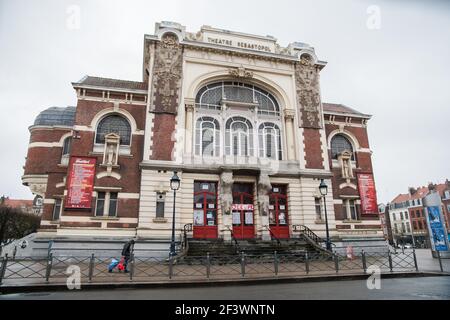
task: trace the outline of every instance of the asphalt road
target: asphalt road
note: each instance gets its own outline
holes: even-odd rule
[[[123,289],[107,290],[81,290],[66,292],[49,292],[0,295],[0,300],[56,299],[70,299],[79,300],[102,299],[110,300],[119,299],[158,300],[298,300],[306,300],[310,299],[327,300],[343,299],[358,300],[389,299],[450,300],[450,276],[442,276],[438,277],[400,278],[381,280],[381,289],[368,290],[365,280],[277,284],[231,286],[184,288]]]

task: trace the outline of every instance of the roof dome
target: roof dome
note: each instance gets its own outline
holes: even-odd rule
[[[33,125],[54,126],[58,126],[56,125],[65,126],[73,126],[75,118],[76,107],[69,106],[67,107],[51,107],[41,112],[36,118]]]

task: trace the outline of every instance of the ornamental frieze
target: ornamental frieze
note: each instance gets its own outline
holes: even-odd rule
[[[157,113],[167,113],[176,114],[179,103],[179,99],[181,92],[182,64],[182,48],[178,41],[177,35],[171,34],[165,34],[156,46],[153,76],[153,87],[154,99],[151,107],[151,111]]]
[[[300,62],[295,66],[296,88],[297,99],[299,106],[299,113],[301,117],[300,127],[309,128],[321,128],[321,122],[320,109],[321,102],[319,86],[319,72],[309,56],[302,56]]]

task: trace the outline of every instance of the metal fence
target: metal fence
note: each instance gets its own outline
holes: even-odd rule
[[[12,259],[6,257],[1,260],[0,269],[0,284],[17,285],[24,283],[65,283],[70,275],[69,268],[75,266],[80,278],[81,282],[109,283],[138,282],[156,282],[174,280],[187,281],[192,280],[262,278],[339,274],[364,274],[371,273],[370,266],[375,266],[382,272],[399,272],[418,271],[416,254],[414,250],[409,252],[376,252],[366,253],[362,251],[354,256],[349,256],[340,254],[328,255],[313,253],[282,254],[278,253],[259,255],[250,255],[243,253],[232,256],[194,256],[174,257],[170,259],[131,256],[128,266],[128,273],[120,272],[116,269],[109,273],[108,267],[114,257],[108,258],[95,257],[93,253],[90,257],[65,257],[49,255],[48,258],[35,258],[31,257]]]

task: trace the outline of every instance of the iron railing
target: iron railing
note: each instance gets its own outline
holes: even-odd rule
[[[273,232],[269,226],[265,226],[265,227],[269,232],[271,236],[271,239],[275,239],[278,245],[281,245],[281,241],[279,239]]]
[[[232,240],[233,243],[235,247],[236,253],[239,253],[240,251],[240,247],[237,239],[234,235],[234,233],[232,229],[233,228],[227,227],[227,229],[230,233]]]
[[[70,274],[69,270],[77,269],[81,282],[110,283],[115,283],[135,281],[144,282],[153,282],[175,280],[237,279],[242,278],[266,278],[284,276],[326,275],[339,273],[344,274],[363,274],[376,268],[382,272],[409,272],[418,271],[415,250],[395,253],[383,251],[367,253],[363,251],[355,255],[350,256],[339,254],[328,255],[316,252],[284,253],[273,252],[269,255],[253,255],[242,252],[238,255],[225,256],[185,256],[181,259],[176,258],[136,257],[132,252],[128,266],[129,273],[120,272],[116,269],[109,273],[108,267],[113,258],[97,257],[93,254],[89,257],[57,257],[50,254],[47,258],[30,257],[11,260],[7,256],[0,260],[0,284],[7,285],[17,285],[35,283],[65,283]]]

